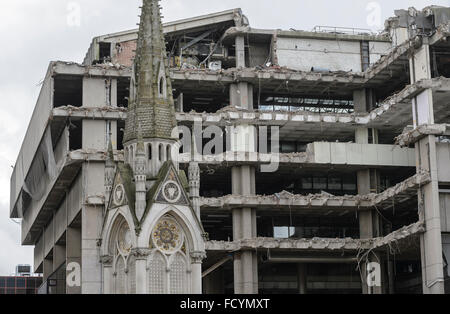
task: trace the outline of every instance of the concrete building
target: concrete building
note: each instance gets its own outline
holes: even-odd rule
[[[11,179],[11,218],[22,218],[22,244],[35,246],[34,272],[43,273],[44,281],[60,276],[64,287],[56,292],[75,293],[369,293],[450,293],[450,210],[450,8],[433,6],[422,9],[399,10],[386,23],[386,31],[378,35],[365,30],[316,27],[313,31],[253,29],[240,8],[160,25],[156,1],[145,1],[139,29],[94,38],[83,63],[51,61]],[[187,241],[162,241],[164,225]],[[181,131],[179,141],[171,131],[174,125],[201,135],[193,140]],[[268,164],[276,164],[276,171],[267,171]],[[162,33],[165,37],[167,56],[163,51]]]

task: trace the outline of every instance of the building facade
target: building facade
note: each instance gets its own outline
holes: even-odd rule
[[[34,271],[43,273],[44,285],[57,282],[61,288],[43,291],[61,293],[433,293],[449,293],[450,227],[450,109],[449,8],[433,6],[422,9],[399,10],[386,23],[386,31],[377,35],[365,30],[317,27],[311,32],[254,29],[239,8],[161,25],[158,1],[144,1],[139,29],[94,38],[83,63],[51,62],[11,179],[11,218],[22,218],[22,244],[35,246]]]

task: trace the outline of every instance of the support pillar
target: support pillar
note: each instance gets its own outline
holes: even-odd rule
[[[372,209],[359,212],[359,227],[361,239],[368,239],[381,236],[381,232],[382,228],[380,219],[376,211]],[[372,193],[378,193],[379,174],[377,170],[369,169],[357,171],[357,187],[359,195],[366,195]],[[372,110],[375,104],[375,99],[373,91],[369,89],[362,89],[354,92],[354,98],[355,112],[360,113],[366,113]],[[359,144],[378,144],[378,130],[366,128],[357,128],[355,132],[355,142]],[[367,283],[367,263],[363,262],[360,267],[362,286],[362,290],[364,294],[380,294],[383,292],[382,287],[369,287]],[[372,253],[369,257],[369,263],[375,262],[380,264],[380,278],[384,278],[384,271],[383,262],[380,256],[376,256]]]
[[[147,262],[147,255],[142,255],[144,256],[136,256],[136,261],[135,259],[136,267],[136,294],[146,294],[147,292],[147,280],[146,276],[147,270],[146,272]]]
[[[445,288],[443,264],[442,232],[441,225],[438,176],[436,146],[436,136],[427,136],[415,144],[416,152],[416,156],[417,172],[424,171],[429,171],[431,178],[431,182],[421,187],[418,192],[418,197],[419,219],[425,222],[426,230],[420,237],[423,294],[445,294]],[[431,66],[430,47],[428,42],[428,38],[423,38],[423,43],[421,47],[416,50],[410,59],[411,81],[413,84],[424,79],[431,79]],[[413,108],[414,128],[424,124],[434,124],[434,117],[433,94],[431,89],[427,89],[413,98]]]
[[[298,264],[298,290],[299,294],[307,294],[307,264]]]
[[[245,63],[245,37],[243,36],[237,36],[235,40],[236,61],[236,68],[245,68],[246,64]]]
[[[81,230],[77,228],[68,227],[66,233],[66,294],[81,294],[81,256]]]

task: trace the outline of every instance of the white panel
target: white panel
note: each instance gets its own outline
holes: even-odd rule
[[[417,116],[418,114],[417,121],[418,125],[420,125],[432,123],[432,118],[430,114],[430,104],[429,91],[425,91],[423,92],[417,96],[416,100],[413,100],[413,103],[416,103],[417,111]]]
[[[437,143],[436,145],[437,153],[438,173],[438,180],[441,182],[450,182],[450,166],[449,168],[450,160],[450,144],[446,143]]]
[[[440,210],[441,226],[442,232],[450,232],[450,194],[448,193],[440,193]]]

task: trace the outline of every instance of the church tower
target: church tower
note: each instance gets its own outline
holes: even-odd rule
[[[101,240],[101,257],[103,276],[103,291],[107,294],[167,294],[202,293],[202,261],[205,257],[205,234],[200,219],[198,201],[199,169],[190,168],[190,176],[195,182],[189,183],[184,171],[180,171],[177,161],[178,149],[178,134],[174,131],[176,123],[173,96],[160,11],[159,0],[143,0],[136,55],[130,89],[130,100],[125,127],[124,142],[124,162],[120,162],[114,167],[112,149],[110,149],[105,181],[106,207]]]
[[[174,149],[177,140],[172,133],[176,125],[173,95],[169,71],[168,61],[160,11],[159,1],[143,1],[138,40],[130,91],[130,104],[127,116],[124,138],[125,159],[133,168],[132,161],[136,157],[139,127],[145,152],[148,157],[147,176],[149,181],[157,175],[164,162],[172,159],[172,154],[176,153]]]

